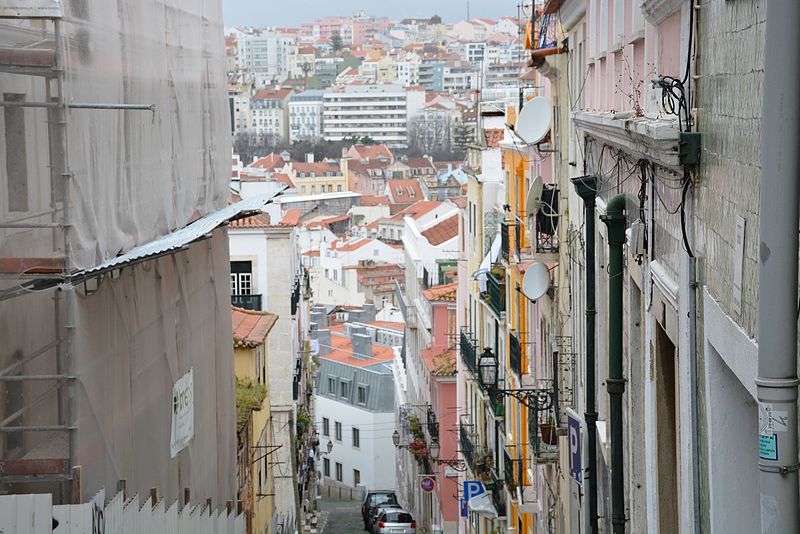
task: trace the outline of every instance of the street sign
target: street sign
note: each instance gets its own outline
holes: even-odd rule
[[[435,486],[435,482],[434,478],[430,477],[422,477],[419,482],[420,487],[424,492],[429,493],[433,492]]]
[[[465,480],[463,483],[463,497],[461,511],[461,517],[469,517],[469,510],[468,503],[471,498],[485,493],[485,489],[482,482],[474,480]]]
[[[570,476],[575,480],[578,485],[582,485],[583,481],[582,456],[581,429],[581,421],[572,413],[568,412],[568,426],[569,460]]]

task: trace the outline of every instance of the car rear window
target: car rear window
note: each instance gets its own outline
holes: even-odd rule
[[[371,501],[373,506],[385,503],[391,503],[396,502],[396,497],[391,494],[374,494]]]
[[[390,523],[410,523],[413,521],[411,515],[407,513],[401,512],[387,512],[384,516],[383,521]]]

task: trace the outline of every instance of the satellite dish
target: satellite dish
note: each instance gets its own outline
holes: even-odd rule
[[[524,275],[522,283],[522,292],[530,300],[535,301],[542,297],[546,292],[550,283],[550,277],[548,269],[544,263],[537,262],[529,266]]]
[[[552,106],[550,101],[546,97],[539,96],[532,99],[526,103],[520,112],[514,129],[518,136],[528,144],[536,144],[543,140],[550,130],[552,119]]]
[[[536,176],[530,186],[526,198],[525,212],[527,217],[535,216],[538,212],[540,206],[543,187],[543,178],[540,176]]]

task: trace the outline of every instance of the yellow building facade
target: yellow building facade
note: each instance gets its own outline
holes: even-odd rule
[[[275,501],[274,476],[270,457],[275,448],[269,393],[268,336],[278,317],[268,312],[248,310],[232,307],[232,317],[234,352],[234,367],[237,384],[237,414],[239,445],[240,498],[246,515],[247,531],[251,534],[271,534]]]

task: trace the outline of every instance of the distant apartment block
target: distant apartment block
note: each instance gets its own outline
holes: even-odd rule
[[[290,99],[289,104],[289,138],[291,142],[302,140],[310,140],[322,138],[323,108],[323,91],[315,90],[311,90],[293,95]]]
[[[288,57],[290,48],[289,38],[274,32],[265,31],[257,33],[240,35],[237,39],[236,52],[236,67],[246,75],[246,81],[260,87],[283,81],[288,77],[289,65]]]
[[[293,93],[292,89],[280,88],[271,88],[258,90],[251,100],[251,129],[260,136],[271,136],[284,143],[289,137],[289,99]]]
[[[329,91],[324,94],[323,113],[323,131],[326,140],[335,141],[357,137],[368,137],[377,142],[385,143],[393,147],[402,147],[408,144],[408,121],[412,118],[424,107],[425,101],[424,91],[406,90],[396,85],[353,85],[338,91]]]

